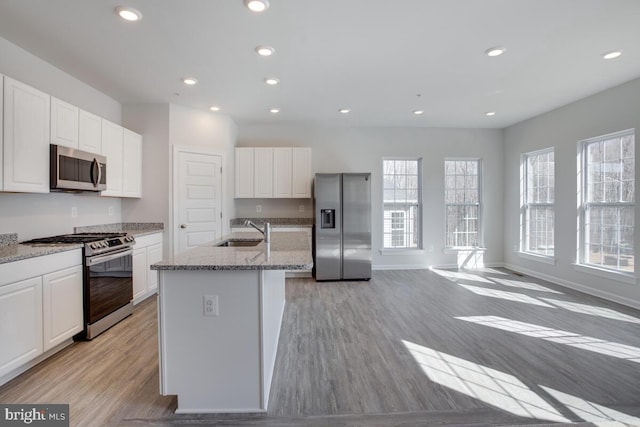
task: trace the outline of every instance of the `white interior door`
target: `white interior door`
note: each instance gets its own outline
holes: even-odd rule
[[[222,232],[222,178],[221,174],[222,158],[218,155],[182,151],[178,151],[177,160],[178,171],[177,178],[177,186],[173,191],[177,191],[177,217],[174,222],[174,235],[178,244],[174,246],[174,252],[178,253],[220,237]]]

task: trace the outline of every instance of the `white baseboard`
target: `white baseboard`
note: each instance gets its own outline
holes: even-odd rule
[[[631,299],[623,297],[601,290],[589,287],[573,282],[542,273],[512,264],[504,263],[503,266],[508,269],[547,281],[561,286],[611,301],[640,310],[640,303]]]

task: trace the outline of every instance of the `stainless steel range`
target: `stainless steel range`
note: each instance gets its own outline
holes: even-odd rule
[[[78,233],[31,240],[23,243],[33,244],[84,243],[84,269],[83,273],[84,287],[84,331],[74,338],[78,339],[91,339],[133,313],[133,301],[132,247],[135,243],[134,237],[125,233]]]

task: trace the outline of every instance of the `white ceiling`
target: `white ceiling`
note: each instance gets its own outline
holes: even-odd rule
[[[239,123],[301,122],[334,125],[460,127],[505,127],[640,76],[640,0],[271,0],[271,7],[263,14],[251,13],[240,0],[0,0],[0,35],[123,103],[175,103],[203,110],[214,104]],[[142,21],[130,24],[119,19],[112,10],[118,5],[133,6],[143,13]],[[259,57],[253,49],[260,44],[272,45],[277,52],[270,58]],[[508,52],[497,58],[486,57],[484,50],[495,45],[505,46]],[[621,58],[605,61],[600,55],[610,50],[624,50]],[[200,84],[186,88],[180,78],[195,75]],[[262,81],[269,76],[279,77],[280,85],[271,88]],[[337,113],[342,106],[353,109],[347,116]],[[273,116],[268,109],[279,106],[281,113]],[[412,115],[413,109],[425,109],[423,116]],[[491,118],[483,114],[488,111],[498,112]]]

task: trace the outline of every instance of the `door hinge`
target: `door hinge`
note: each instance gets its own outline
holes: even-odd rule
[[[222,219],[222,212],[220,212],[220,219]]]
[[[221,168],[220,166],[220,172],[222,175],[223,170],[222,166]]]

